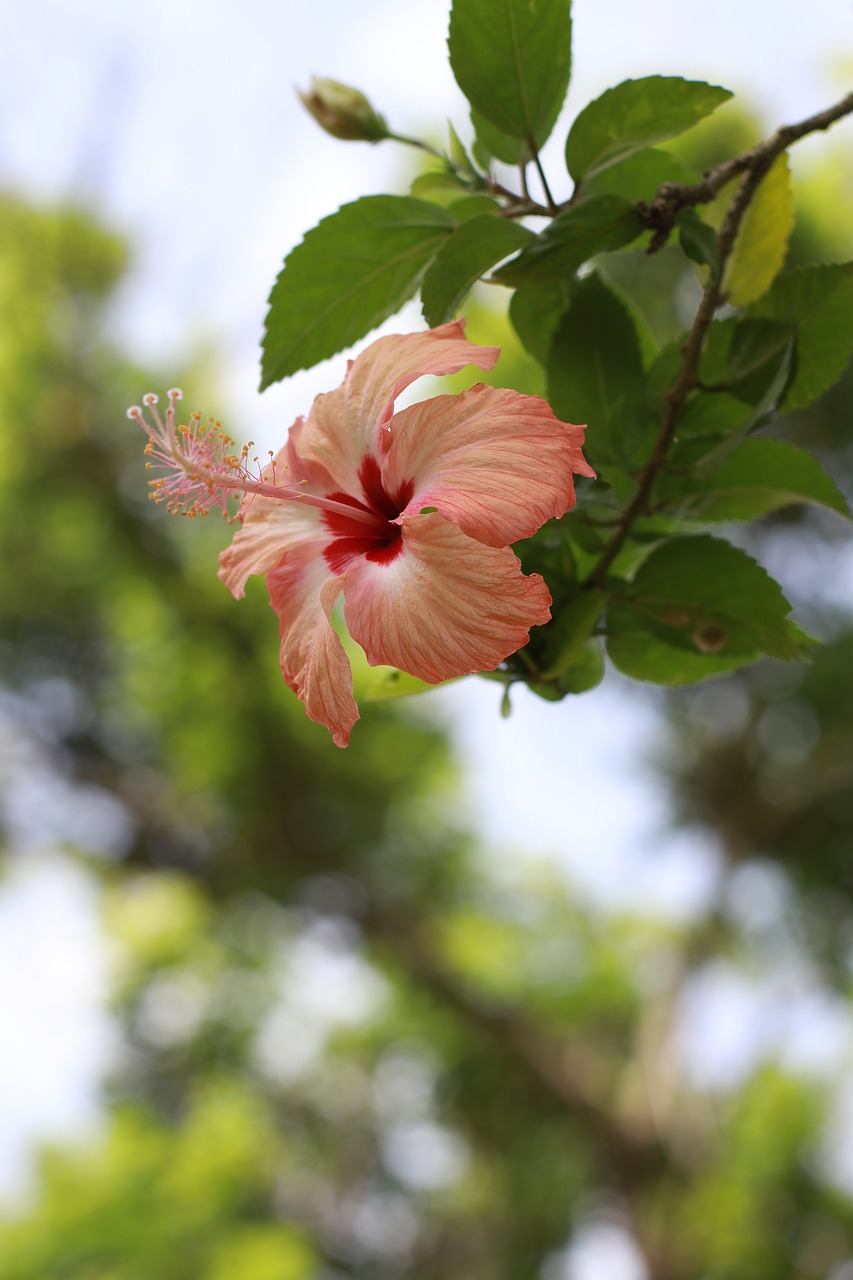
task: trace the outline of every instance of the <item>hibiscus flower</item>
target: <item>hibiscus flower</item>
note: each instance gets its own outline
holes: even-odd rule
[[[500,351],[465,340],[462,320],[420,333],[379,338],[350,364],[339,389],[317,397],[307,417],[296,420],[280,453],[252,474],[246,448],[237,456],[216,423],[175,428],[175,391],[164,425],[156,414],[156,397],[145,397],[157,424],[151,428],[138,407],[128,412],[148,430],[151,464],[169,473],[153,483],[153,496],[190,515],[226,507],[229,493],[242,494],[236,536],[220,558],[220,576],[238,599],[250,575],[263,575],[280,625],[280,664],[284,678],[304,704],[309,717],[327,726],[339,746],[345,746],[358,715],[349,662],[330,618],[340,594],[347,628],[372,665],[388,664],[431,683],[494,668],[529,641],[529,628],[549,621],[551,596],[540,574],[524,575],[510,543],[531,536],[546,520],[563,515],[575,502],[573,474],[594,475],[581,453],[584,428],[560,422],[543,399],[480,384],[458,395],[441,395],[394,413],[394,399],[419,376],[453,374],[469,363],[490,370]]]

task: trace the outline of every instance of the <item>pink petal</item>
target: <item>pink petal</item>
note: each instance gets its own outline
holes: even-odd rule
[[[271,606],[278,615],[280,626],[280,664],[283,677],[304,704],[308,716],[330,729],[337,746],[347,746],[352,726],[360,716],[354,699],[351,668],[340,641],[329,621],[332,609],[341,589],[341,579],[330,575],[322,559],[309,547],[302,546],[291,552],[281,564],[266,576]]]
[[[335,487],[356,495],[359,491],[356,478],[360,464],[367,453],[380,457],[385,445],[381,428],[391,415],[394,399],[417,378],[429,374],[438,376],[457,372],[467,364],[474,364],[484,369],[492,369],[500,353],[499,348],[478,346],[464,339],[464,321],[458,320],[437,328],[408,335],[392,335],[378,339],[350,363],[344,383],[335,391],[317,396],[306,421],[298,432],[297,447],[304,460],[322,463],[335,478]]]
[[[493,548],[471,539],[437,513],[409,518],[402,525],[403,551],[387,564],[359,560],[344,575],[344,612],[351,635],[363,647],[371,665],[389,664],[431,683],[492,668],[529,641],[529,627],[547,622],[550,616],[551,595],[540,575],[523,576],[518,559],[509,548]]]
[[[316,508],[300,505],[296,502],[281,502],[254,496],[244,507],[242,522],[230,544],[219,556],[219,575],[237,599],[243,596],[248,578],[254,574],[264,574],[278,564],[284,556],[299,547],[312,546],[318,556],[329,541],[329,534],[321,523],[322,512]]]
[[[237,599],[243,596],[248,578],[254,574],[262,575],[272,568],[293,548],[311,543],[328,544],[329,536],[319,509],[293,501],[280,501],[256,495],[246,495],[239,510],[240,525],[229,547],[221,553],[219,575]],[[272,463],[263,469],[262,477],[267,483],[305,487],[306,492],[323,495],[332,491],[334,484],[326,469],[317,464],[303,462],[294,444],[303,425],[303,418],[298,418],[291,428],[287,441]]]
[[[389,492],[397,491],[405,480],[414,480],[414,495],[401,515],[415,515],[425,506],[432,506],[469,535],[491,546],[503,546],[531,535],[549,519],[563,515],[576,501],[572,474],[595,475],[581,454],[584,428],[560,422],[544,399],[480,385],[460,394],[439,396],[402,410],[389,423],[390,443],[382,470],[383,483]]]

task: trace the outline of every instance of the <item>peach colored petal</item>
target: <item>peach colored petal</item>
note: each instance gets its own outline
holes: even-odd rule
[[[318,396],[298,436],[298,451],[305,460],[323,464],[335,478],[337,488],[357,495],[357,470],[367,452],[380,458],[385,446],[382,428],[391,414],[394,399],[419,376],[453,374],[469,363],[484,369],[492,369],[500,353],[499,348],[478,346],[464,339],[464,322],[459,320],[433,329],[409,335],[392,335],[378,339],[349,364],[345,382],[334,391]]]
[[[254,496],[244,507],[241,527],[237,530],[231,543],[219,556],[219,575],[237,599],[243,596],[248,578],[254,574],[263,574],[272,569],[294,548],[311,545],[319,557],[330,536],[322,524],[322,513],[316,508]]]
[[[341,588],[341,580],[329,574],[325,564],[309,546],[295,548],[266,578],[272,608],[278,613],[280,628],[280,666],[285,680],[304,705],[308,716],[330,729],[337,746],[347,746],[352,726],[360,716],[354,699],[351,668],[340,641],[330,622],[331,612]]]
[[[358,561],[344,574],[344,612],[351,635],[363,648],[371,665],[390,664],[431,683],[495,667],[529,640],[529,627],[547,622],[550,616],[551,595],[540,575],[523,576],[519,561],[510,549],[485,546],[462,533],[457,526],[435,513],[408,518],[402,525],[403,551],[387,564]]]
[[[581,451],[585,428],[560,422],[542,398],[479,385],[461,394],[439,396],[400,411],[388,424],[390,442],[381,472],[387,491],[396,492],[405,480],[414,480],[414,495],[401,515],[416,515],[424,506],[433,506],[470,536],[495,547],[531,536],[546,520],[563,515],[576,501],[572,473],[594,476]]]
[[[221,553],[219,575],[237,599],[243,597],[248,577],[254,574],[263,574],[273,567],[294,547],[313,542],[320,548],[329,542],[329,534],[322,522],[322,512],[316,508],[293,501],[278,500],[251,494],[244,499],[239,512],[240,525],[229,547]],[[324,467],[302,460],[296,446],[304,421],[299,417],[290,429],[287,441],[271,463],[263,469],[262,479],[268,483],[300,486],[307,493],[323,495],[333,491],[334,483]]]

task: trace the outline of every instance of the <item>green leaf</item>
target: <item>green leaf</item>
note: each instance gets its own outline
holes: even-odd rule
[[[494,216],[478,216],[462,224],[442,246],[424,278],[421,289],[424,316],[429,326],[437,326],[453,318],[472,287],[489,268],[534,238],[534,233],[523,226]]]
[[[618,670],[631,678],[666,685],[679,685],[697,682],[717,674],[736,669],[751,659],[741,655],[705,653],[673,647],[647,629],[634,613],[623,606],[614,605],[608,609],[607,620],[608,635],[606,645],[608,657]]]
[[[681,133],[699,121],[732,95],[728,90],[698,81],[688,81],[678,77],[649,76],[642,79],[626,81],[607,91],[585,107],[573,124],[566,143],[566,160],[569,171],[576,182],[589,178],[648,146]]]
[[[694,209],[689,208],[681,211],[677,216],[676,222],[679,228],[679,242],[686,256],[698,264],[702,264],[711,267],[712,277],[717,275],[719,267],[718,241],[716,231],[699,217]]]
[[[705,536],[671,539],[650,554],[608,614],[608,653],[615,665],[628,676],[669,684],[687,682],[740,665],[764,653],[786,659],[800,657],[802,636],[788,618],[790,607],[779,586],[754,559],[728,543]]]
[[[728,392],[749,404],[757,404],[777,377],[781,366],[790,354],[794,337],[793,325],[780,322],[745,318],[734,322],[725,378]]]
[[[543,366],[547,363],[557,325],[569,306],[574,281],[572,277],[564,277],[547,285],[524,287],[515,290],[510,301],[509,312],[511,322],[526,351]]]
[[[354,343],[396,311],[415,293],[425,270],[455,226],[452,216],[440,207],[411,197],[369,196],[348,204],[319,223],[289,255],[271,293],[263,349],[261,389],[301,368],[308,368]]]
[[[363,650],[350,636],[346,629],[342,627],[337,630],[352,669],[354,694],[358,702],[368,702],[387,701],[428,691],[438,686],[423,681],[407,673],[386,665],[370,666]]]
[[[549,399],[557,416],[564,420],[587,425],[586,448],[594,466],[627,462],[640,441],[644,380],[639,342],[629,311],[595,273],[578,283],[568,311],[561,320],[556,330],[547,367]]]
[[[500,215],[500,207],[494,200],[484,195],[467,195],[454,201],[447,207],[458,224],[478,217],[489,216],[492,220]]]
[[[528,163],[531,158],[530,148],[526,140],[510,136],[498,129],[480,113],[472,109],[470,115],[475,132],[478,152],[487,152],[489,157],[514,167]]]
[[[567,92],[571,65],[571,0],[453,0],[449,36],[450,63],[457,83],[474,108],[502,133],[540,147],[552,130]]]
[[[794,199],[787,154],[783,153],[777,159],[760,184],[742,220],[732,252],[726,263],[722,284],[723,293],[732,305],[745,306],[757,300],[767,291],[784,264],[789,240],[794,224]],[[719,229],[740,182],[739,178],[726,185],[704,209],[702,219],[711,227]]]
[[[709,393],[701,392],[690,397],[679,419],[677,434],[679,440],[724,437],[742,429],[751,416],[750,406],[735,397],[722,393]]]
[[[711,520],[748,520],[794,503],[809,503],[826,507],[848,518],[849,512],[844,497],[813,455],[785,442],[767,438],[749,440],[739,445],[712,475],[701,474],[684,477],[664,476],[659,483],[656,496],[665,502],[669,511],[684,519]]]
[[[529,683],[530,689],[540,697],[548,701],[559,701],[569,694],[581,694],[597,686],[603,678],[605,669],[604,659],[600,643],[595,639],[590,639],[582,643],[573,661],[562,669],[558,675]]]
[[[584,190],[587,195],[598,194],[613,194],[621,196],[632,202],[641,199],[648,203],[652,201],[661,185],[666,183],[690,185],[698,180],[698,174],[667,151],[651,148],[647,148],[631,154],[616,164],[585,181]]]
[[[412,196],[439,204],[446,207],[468,195],[468,189],[458,176],[447,170],[429,170],[415,177],[409,189]]]
[[[448,121],[449,151],[450,159],[457,172],[468,178],[475,178],[479,176],[472,160],[469,156],[452,122]]]
[[[794,199],[787,154],[783,153],[777,159],[761,183],[743,218],[732,253],[726,264],[722,285],[724,295],[732,305],[744,307],[762,297],[783,267],[795,218]]]
[[[519,559],[525,574],[538,573],[545,579],[553,599],[553,610],[556,615],[577,592],[577,571],[573,548],[568,535],[569,531],[567,523],[560,518],[548,522],[530,538],[516,543],[513,548]]]
[[[594,638],[586,641],[574,662],[561,673],[556,682],[561,694],[578,694],[586,692],[600,684],[605,674],[604,657],[600,642]]]
[[[606,596],[602,590],[582,590],[565,604],[547,629],[548,641],[544,659],[542,675],[545,680],[553,680],[565,674],[580,659],[582,651],[600,617]]]
[[[763,393],[743,420],[732,429],[703,459],[703,467],[708,471],[717,466],[750,434],[765,424],[776,411],[790,382],[793,363],[795,341],[792,333],[788,338],[787,346],[782,350],[778,359],[771,367],[771,377]],[[732,388],[740,393],[741,383],[735,383]]]
[[[782,403],[783,409],[790,410],[806,407],[838,380],[847,365],[853,345],[853,263],[823,264],[797,269],[778,276],[769,292],[749,309],[749,315],[779,321],[796,323],[797,353],[795,374]]]
[[[634,240],[644,229],[643,219],[630,202],[617,196],[603,195],[592,197],[568,208],[557,216],[521,254],[496,272],[494,278],[500,283],[513,286],[546,283],[577,270],[583,263],[599,253],[620,248]]]

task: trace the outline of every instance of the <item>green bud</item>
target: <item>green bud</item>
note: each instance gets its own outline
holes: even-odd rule
[[[298,91],[302,102],[313,117],[327,133],[338,139],[377,142],[390,136],[386,122],[374,109],[367,98],[358,90],[331,79],[313,77],[310,90],[306,93]]]

